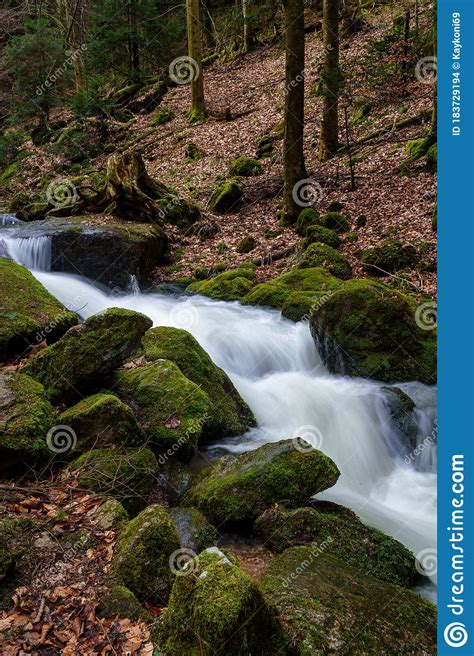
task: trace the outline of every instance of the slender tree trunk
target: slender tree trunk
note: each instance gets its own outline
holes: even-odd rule
[[[188,55],[191,60],[190,64],[191,80],[191,107],[189,115],[190,120],[198,120],[204,117],[205,113],[205,103],[203,77],[202,56],[202,34],[200,16],[200,0],[187,0],[187,23],[188,45]]]
[[[338,149],[338,111],[340,76],[339,61],[339,0],[323,0],[323,30],[324,60],[321,90],[323,98],[323,107],[319,151],[319,160],[324,161],[335,155]]]
[[[284,0],[285,16],[285,29],[286,63],[285,72],[286,86],[284,143],[283,147],[284,171],[283,222],[288,223],[294,223],[302,209],[302,204],[298,204],[297,199],[298,183],[306,179],[306,172],[304,158],[304,76],[305,54],[304,17],[304,0]]]
[[[242,0],[243,29],[244,52],[248,52],[252,49],[254,42],[253,26],[252,21],[252,16],[250,4],[251,4],[251,0]]]
[[[129,7],[129,44],[130,66],[130,74],[131,80],[138,80],[140,77],[140,58],[138,34],[137,5],[138,0],[131,0]]]

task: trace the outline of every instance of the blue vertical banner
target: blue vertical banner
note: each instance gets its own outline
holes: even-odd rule
[[[473,354],[474,332],[474,85],[474,0],[438,0],[438,43],[437,66],[438,102],[438,175],[439,297],[438,309],[439,349],[438,519],[438,655],[443,656],[454,654],[474,656],[474,537],[473,533],[474,487],[474,359]]]

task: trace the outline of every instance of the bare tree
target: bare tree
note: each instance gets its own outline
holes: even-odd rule
[[[324,60],[321,87],[321,94],[323,98],[323,106],[319,150],[319,160],[324,161],[335,155],[338,149],[338,109],[340,80],[339,57],[339,0],[323,0],[323,32]]]
[[[203,77],[202,56],[202,34],[200,16],[200,0],[187,0],[187,22],[188,44],[188,53],[190,60],[191,98],[191,108],[189,114],[190,120],[198,120],[204,117],[205,113],[205,103]]]

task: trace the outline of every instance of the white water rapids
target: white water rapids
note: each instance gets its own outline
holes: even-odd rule
[[[319,357],[306,322],[294,323],[281,317],[278,311],[215,301],[199,296],[186,297],[159,293],[134,293],[118,295],[96,287],[87,280],[73,275],[35,270],[34,275],[57,299],[84,318],[110,307],[122,307],[142,312],[151,318],[154,324],[184,328],[193,334],[216,363],[226,371],[257,417],[258,427],[237,438],[227,439],[216,447],[236,453],[288,437],[301,436],[331,457],[340,468],[341,476],[335,487],[318,496],[350,507],[367,523],[397,538],[423,559],[436,551],[436,476],[435,441],[436,389],[415,382],[398,385],[415,401],[418,426],[418,444],[423,446],[421,455],[407,462],[405,458],[408,449],[402,447],[402,437],[391,418],[381,383],[329,374]],[[27,265],[23,243],[9,249],[10,256]],[[424,587],[423,593],[433,599],[435,585]]]

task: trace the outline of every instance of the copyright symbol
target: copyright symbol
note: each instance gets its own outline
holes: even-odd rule
[[[460,66],[459,62],[454,62],[452,66],[454,70],[458,70],[460,67]]]

